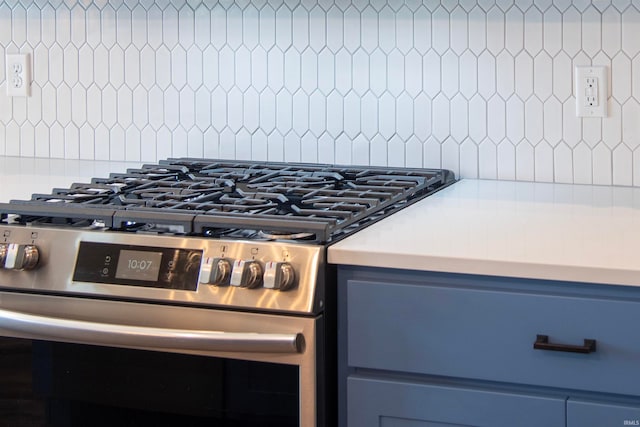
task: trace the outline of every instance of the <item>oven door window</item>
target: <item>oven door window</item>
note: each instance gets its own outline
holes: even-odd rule
[[[33,341],[34,393],[47,405],[46,420],[39,425],[66,426],[211,426],[298,426],[298,366],[148,351],[74,344]]]

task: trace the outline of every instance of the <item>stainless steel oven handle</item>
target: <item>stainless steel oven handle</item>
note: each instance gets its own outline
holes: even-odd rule
[[[290,333],[284,334],[270,333],[232,332],[158,328],[115,324],[66,319],[36,315],[0,309],[0,330],[13,331],[27,338],[88,344],[178,351],[183,350],[217,351],[226,352],[296,353],[304,352],[304,337],[302,333]]]

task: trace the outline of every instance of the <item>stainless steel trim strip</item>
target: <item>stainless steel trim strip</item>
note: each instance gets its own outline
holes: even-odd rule
[[[288,334],[232,332],[159,328],[82,321],[35,315],[0,309],[0,328],[26,334],[35,339],[69,341],[79,343],[111,346],[138,347],[179,350],[200,350],[230,352],[290,353],[302,353],[304,349],[304,337],[302,333],[292,333]]]

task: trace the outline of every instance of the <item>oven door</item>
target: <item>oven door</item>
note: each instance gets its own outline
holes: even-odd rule
[[[211,391],[212,396],[218,396],[222,403],[214,405],[224,412],[230,410],[229,406],[244,406],[244,412],[251,412],[251,402],[247,400],[246,405],[229,403],[227,392],[242,382],[264,380],[261,369],[272,372],[279,367],[296,370],[299,426],[314,426],[323,424],[324,395],[322,349],[317,343],[322,342],[323,326],[322,316],[304,317],[243,312],[190,307],[10,292],[0,292],[0,336],[35,340],[36,354],[47,354],[47,362],[36,364],[35,383],[55,394],[60,370],[50,367],[77,358],[86,360],[97,355],[93,364],[138,360],[138,365],[156,365],[157,373],[178,369],[175,365],[194,366],[205,360],[224,362],[224,366],[201,376],[210,377],[219,371],[229,385],[218,391]],[[249,364],[245,375],[238,375],[229,367],[245,361]],[[150,402],[154,396],[138,395],[139,399]],[[90,388],[85,384],[78,387],[80,394]],[[183,377],[191,375],[176,371],[175,376]],[[292,378],[271,381],[286,383]],[[121,369],[103,366],[106,371]],[[168,412],[175,412],[170,404],[166,408]],[[180,391],[176,389],[176,400],[180,399]],[[102,366],[95,366],[96,371],[103,371]],[[59,361],[50,358],[57,355]],[[116,390],[113,394],[123,394]]]

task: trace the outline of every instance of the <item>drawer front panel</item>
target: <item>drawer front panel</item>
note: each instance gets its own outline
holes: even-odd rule
[[[604,426],[640,426],[640,401],[634,405],[628,404],[611,404],[598,402],[578,400],[570,398],[567,403],[567,427]]]
[[[640,394],[637,380],[640,376],[640,304],[629,300],[599,299],[529,293],[424,285],[409,285],[349,280],[348,285],[348,361],[350,366],[414,373],[419,373],[636,395]],[[586,339],[596,340],[596,351],[588,354],[561,351],[537,350],[533,348],[537,335],[547,335],[549,343],[581,347]]]
[[[385,380],[357,378],[348,379],[348,427],[460,427],[464,426],[509,427],[565,427],[565,398],[557,398],[432,385]]]

